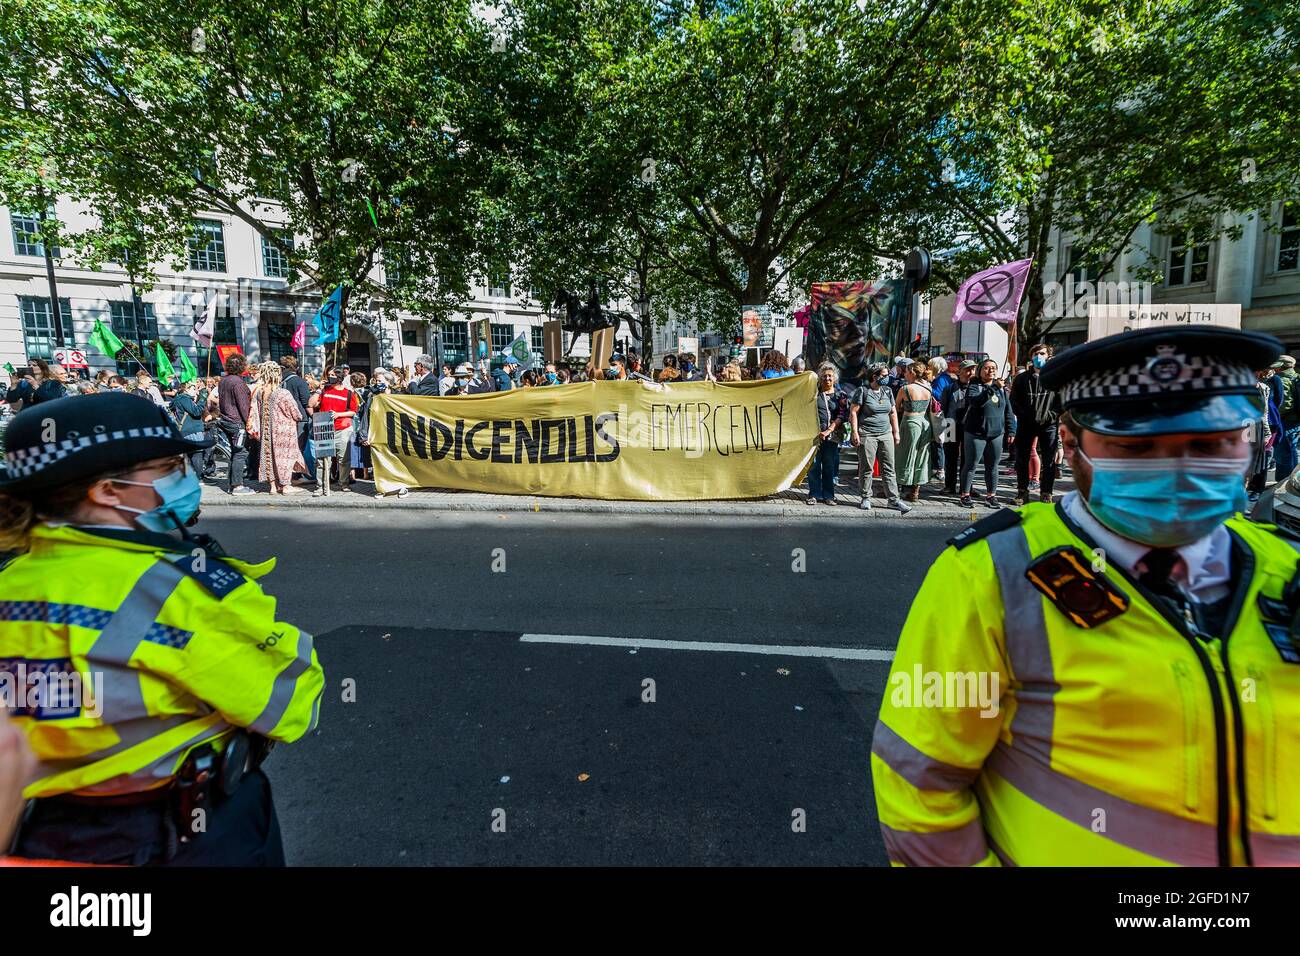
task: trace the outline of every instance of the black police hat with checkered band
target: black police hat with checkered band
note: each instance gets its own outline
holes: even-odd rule
[[[68,482],[120,470],[152,459],[188,453],[211,446],[213,440],[202,436],[186,440],[163,410],[150,400],[128,394],[102,393],[92,395],[67,397],[30,406],[13,418],[5,432],[5,473],[0,479],[0,491],[15,491],[56,487]]]
[[[1218,432],[1238,429],[1257,420],[1264,412],[1256,371],[1268,368],[1284,350],[1281,341],[1266,334],[1201,324],[1164,326],[1110,336],[1068,349],[1047,363],[1040,374],[1043,387],[1059,391],[1065,408],[1082,428],[1110,435],[1153,435]]]

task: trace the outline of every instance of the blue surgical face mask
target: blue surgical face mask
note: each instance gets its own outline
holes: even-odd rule
[[[170,532],[177,527],[176,521],[183,527],[199,510],[202,487],[198,475],[186,469],[179,469],[151,482],[143,482],[115,479],[117,483],[153,488],[163,501],[159,506],[149,511],[142,511],[124,506],[116,506],[117,510],[136,514],[135,523],[143,529],[156,532]],[[174,522],[169,515],[176,517]]]
[[[1033,356],[1032,363],[1036,369],[1040,369],[1044,367],[1048,360],[1047,355],[1039,353]]]
[[[1201,539],[1248,505],[1244,484],[1247,459],[1194,458],[1124,459],[1090,459],[1077,448],[1075,453],[1092,467],[1092,481],[1087,503],[1089,510],[1107,528],[1129,539],[1155,547],[1180,547]]]

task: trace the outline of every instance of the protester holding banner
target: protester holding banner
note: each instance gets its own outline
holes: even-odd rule
[[[789,376],[795,374],[791,369],[784,353],[776,349],[768,349],[764,355],[760,367],[762,377],[766,379]]]
[[[840,445],[850,413],[846,396],[837,387],[839,376],[838,370],[831,362],[825,362],[818,368],[818,388],[816,399],[818,416],[819,440],[815,456],[808,474],[809,494],[807,504],[814,505],[819,501],[829,505],[834,505],[834,483],[839,471],[840,459]]]
[[[967,386],[965,400],[966,409],[963,416],[964,440],[960,482],[961,504],[965,508],[973,505],[971,493],[976,463],[983,462],[987,495],[986,502],[988,507],[996,509],[1001,506],[997,498],[999,468],[1005,435],[1015,435],[1015,425],[1004,383],[997,377],[997,363],[992,359],[987,359],[979,366],[979,379]]]
[[[903,499],[916,502],[920,497],[920,486],[928,482],[931,476],[931,457],[930,446],[934,438],[930,417],[934,401],[933,394],[925,379],[928,368],[924,362],[914,361],[903,368],[904,383],[898,392],[895,404],[899,423],[900,439],[896,448],[896,465],[899,483],[903,488]]]
[[[416,358],[414,365],[414,380],[407,385],[405,390],[408,394],[436,396],[441,393],[438,371],[434,359],[425,353]]]
[[[492,377],[497,391],[509,391],[515,387],[513,377],[519,366],[512,358],[507,358],[502,365],[492,372]]]

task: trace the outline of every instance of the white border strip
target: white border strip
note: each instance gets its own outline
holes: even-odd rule
[[[524,643],[541,643],[636,648],[652,648],[672,650],[726,652],[797,657],[826,658],[866,661],[893,661],[895,652],[888,650],[857,648],[843,648],[816,646],[777,645],[687,641],[545,634],[521,634],[520,641]]]

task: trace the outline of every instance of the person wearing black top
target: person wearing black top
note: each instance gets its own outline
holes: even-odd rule
[[[1054,501],[1053,492],[1061,399],[1055,391],[1042,387],[1039,371],[1051,357],[1051,349],[1045,344],[1035,344],[1031,350],[1028,367],[1014,379],[1010,391],[1010,403],[1017,422],[1015,450],[1017,481],[1016,505],[1024,504],[1029,498],[1029,467],[1036,440],[1041,461],[1041,501],[1049,503]]]
[[[957,374],[957,380],[945,392],[941,403],[942,413],[945,420],[942,438],[945,490],[949,493],[956,493],[960,474],[962,445],[964,440],[964,428],[962,423],[965,410],[966,387],[970,384],[978,364],[974,361],[967,359],[961,362]]]
[[[416,358],[413,364],[415,374],[406,389],[407,394],[416,395],[432,396],[436,397],[441,394],[440,381],[436,368],[435,360],[427,354],[422,354]]]
[[[972,506],[971,492],[976,462],[983,460],[984,465],[988,507],[995,509],[1001,507],[997,498],[998,468],[1002,453],[1004,434],[1014,435],[1014,424],[1004,383],[997,375],[997,363],[987,358],[979,367],[979,379],[964,388],[966,407],[963,418],[964,437],[960,484],[961,506]]]
[[[202,408],[197,401],[198,385],[195,380],[181,386],[169,402],[172,414],[183,438],[197,442],[204,439],[206,435]],[[188,454],[190,465],[196,475],[203,475],[207,448],[197,448]]]

